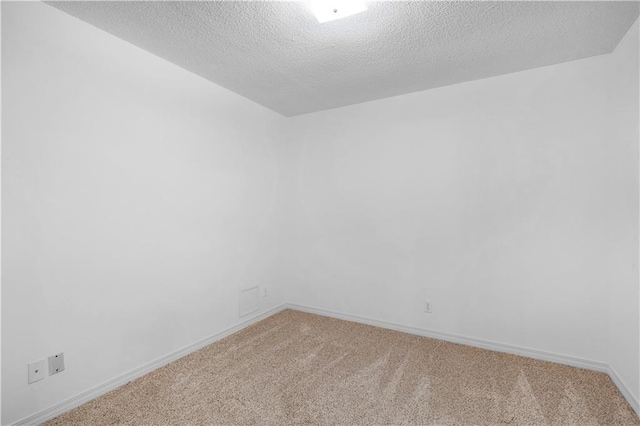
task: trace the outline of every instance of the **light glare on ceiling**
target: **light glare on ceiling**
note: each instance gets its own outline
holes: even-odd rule
[[[364,1],[350,0],[312,0],[312,9],[319,23],[323,23],[329,21],[339,19],[366,11],[367,9]]]

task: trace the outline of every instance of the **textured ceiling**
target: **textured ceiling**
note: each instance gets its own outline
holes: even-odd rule
[[[638,2],[368,2],[369,11],[340,20],[319,24],[305,2],[128,2],[50,2],[49,4],[286,116],[291,116],[563,62],[611,52],[640,13]]]

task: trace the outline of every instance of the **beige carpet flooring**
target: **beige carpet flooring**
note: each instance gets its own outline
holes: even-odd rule
[[[147,375],[51,421],[48,425],[254,425],[295,425],[299,424],[344,425],[640,425],[638,418],[605,374],[445,342],[354,323],[286,310]]]

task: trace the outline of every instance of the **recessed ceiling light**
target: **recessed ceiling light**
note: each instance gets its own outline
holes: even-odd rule
[[[319,23],[323,23],[329,21],[339,19],[366,11],[367,9],[364,1],[350,0],[312,0],[312,9]]]

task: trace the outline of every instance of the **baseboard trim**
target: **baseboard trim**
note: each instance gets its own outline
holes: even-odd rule
[[[610,371],[607,363],[560,354],[542,351],[524,347],[448,333],[441,332],[380,320],[318,308],[295,304],[287,304],[286,308],[314,314],[349,321],[378,327],[445,341],[485,349],[557,363],[571,366],[606,373]]]
[[[246,319],[230,327],[159,358],[74,396],[51,407],[12,423],[11,426],[39,425],[79,406],[84,404],[150,372],[164,366],[202,348],[286,309],[294,310],[378,327],[465,345],[546,361],[607,373],[616,386],[635,412],[640,418],[640,403],[632,394],[629,389],[613,367],[606,363],[513,345],[448,333],[441,332],[355,315],[319,308],[287,303],[282,304],[262,313]]]
[[[635,398],[614,368],[607,363],[596,361],[523,347],[447,333],[438,332],[426,329],[380,320],[318,308],[288,303],[285,308],[303,312],[354,322],[407,333],[480,348],[551,362],[591,370],[608,374],[615,385],[634,411],[640,418],[640,402]]]
[[[243,320],[235,325],[179,349],[105,382],[46,409],[10,424],[14,426],[39,425],[58,416],[105,394],[110,391],[122,386],[127,383],[196,351],[236,332],[286,309],[286,304],[281,304],[267,311]]]
[[[611,379],[621,393],[638,416],[640,418],[640,401],[635,398],[625,383],[614,368],[609,364],[608,373]]]

